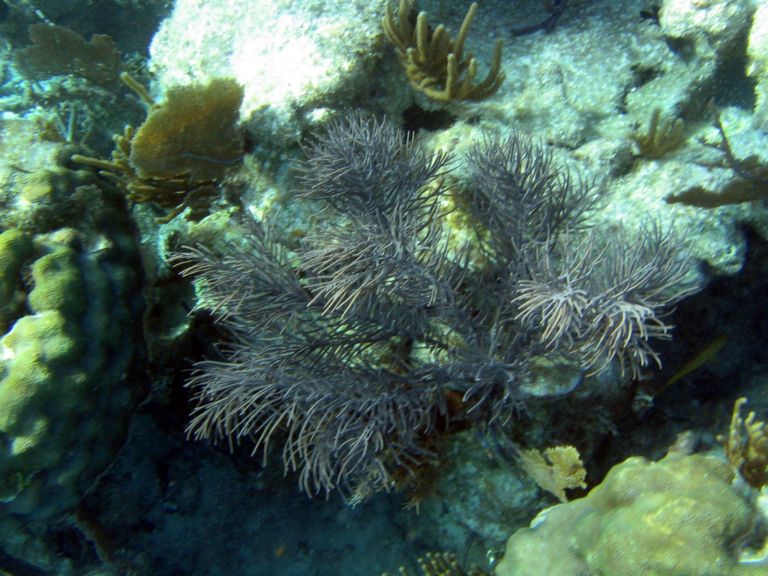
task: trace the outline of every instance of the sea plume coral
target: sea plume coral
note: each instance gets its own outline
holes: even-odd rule
[[[513,130],[505,136],[495,133],[486,135],[470,149],[467,160],[470,176],[470,200],[468,204],[474,220],[488,231],[486,243],[494,259],[507,265],[525,260],[524,255],[531,246],[553,243],[558,235],[566,230],[580,227],[598,199],[594,183],[565,169],[556,162],[550,151]]]
[[[695,286],[685,279],[691,268],[689,259],[678,251],[676,234],[649,223],[635,238],[624,231],[591,232],[579,245],[566,236],[549,250],[540,249],[529,265],[529,275],[520,281],[515,301],[519,306],[521,320],[536,327],[543,342],[550,348],[559,348],[577,356],[584,367],[597,373],[616,359],[622,370],[628,369],[636,379],[641,369],[652,362],[660,365],[660,357],[652,348],[651,341],[670,339],[672,327],[664,319],[664,312],[681,299],[695,291]]]
[[[507,422],[514,406],[527,400],[531,361],[552,351],[598,370],[615,358],[639,365],[654,355],[647,343],[650,338],[667,335],[668,326],[658,321],[658,310],[682,295],[668,296],[665,290],[678,280],[683,269],[663,236],[654,236],[624,251],[608,251],[596,237],[580,233],[595,195],[588,183],[563,171],[548,152],[513,132],[508,138],[488,137],[469,154],[468,192],[462,203],[475,225],[482,257],[471,263],[467,252],[449,247],[445,213],[448,180],[453,164],[448,155],[425,152],[412,137],[386,122],[351,113],[335,121],[304,148],[307,158],[298,168],[301,193],[322,207],[324,217],[290,253],[277,239],[271,219],[244,222],[243,238],[223,256],[205,248],[186,248],[172,257],[183,273],[196,279],[201,307],[212,310],[230,342],[219,347],[221,358],[202,361],[192,381],[196,403],[189,430],[197,438],[251,439],[266,458],[272,444],[281,445],[285,469],[298,472],[301,486],[309,494],[336,490],[351,496],[387,488],[433,455],[434,436],[449,430],[453,422],[491,424]]]
[[[202,248],[189,249],[174,258],[184,271],[200,279],[204,304],[213,310],[234,341],[221,349],[224,361],[204,361],[191,384],[197,391],[198,404],[189,430],[197,437],[250,438],[266,452],[271,438],[280,433],[285,468],[299,471],[302,488],[310,494],[340,488],[348,493],[361,482],[381,488],[390,485],[388,468],[406,466],[423,452],[418,438],[431,433],[436,416],[445,410],[440,390],[447,377],[436,365],[416,362],[405,352],[414,340],[431,341],[429,324],[430,308],[447,299],[452,287],[443,274],[445,250],[434,248],[440,236],[435,200],[437,193],[424,190],[445,170],[446,158],[441,155],[429,156],[390,125],[352,116],[332,127],[323,139],[313,142],[301,171],[304,191],[347,217],[346,224],[310,233],[295,260],[274,239],[270,223],[250,222],[245,244],[222,258]]]
[[[448,169],[448,156],[440,153],[429,154],[414,142],[412,135],[405,135],[386,122],[371,121],[353,112],[342,122],[333,123],[325,134],[306,147],[307,160],[300,167],[300,181],[305,195],[319,200],[335,211],[343,220],[310,232],[302,252],[301,267],[310,279],[308,286],[317,301],[323,301],[325,311],[347,315],[357,310],[364,311],[385,301],[391,306],[404,306],[416,311],[446,301],[451,291],[450,280],[443,275],[448,265],[442,243],[437,201],[442,191],[440,180]]]
[[[394,337],[396,332],[360,316],[346,319],[324,315],[322,306],[304,286],[280,245],[274,242],[268,225],[252,222],[246,245],[222,258],[204,249],[191,250],[176,257],[187,273],[201,278],[203,296],[232,337],[232,342],[221,347],[222,360],[202,361],[190,384],[196,391],[197,406],[188,430],[197,438],[224,438],[231,442],[250,437],[266,457],[270,442],[277,436],[283,444],[282,457],[287,469],[299,471],[301,487],[309,494],[341,488],[348,492],[357,483],[364,482],[386,486],[389,481],[387,466],[401,461],[405,465],[410,455],[419,453],[418,435],[428,433],[433,425],[434,408],[439,402],[435,377],[427,371],[405,375],[382,364],[374,366],[372,349]]]

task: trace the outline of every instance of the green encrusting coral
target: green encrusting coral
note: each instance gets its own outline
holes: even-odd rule
[[[0,235],[0,293],[2,297],[0,345],[0,510],[45,519],[74,507],[90,485],[114,457],[140,393],[140,387],[130,380],[141,357],[140,339],[142,326],[141,268],[133,232],[124,212],[125,204],[115,193],[107,194],[90,184],[68,190],[72,221],[68,227],[37,217],[19,218],[20,224],[6,228]],[[44,215],[59,191],[52,191],[49,197],[43,196],[30,209]],[[24,226],[20,221],[35,222],[35,227]]]
[[[32,252],[32,243],[29,237],[17,229],[13,228],[0,233],[0,330],[5,331],[9,327],[9,323],[18,315],[18,310],[24,303],[25,296],[20,274],[22,265]]]

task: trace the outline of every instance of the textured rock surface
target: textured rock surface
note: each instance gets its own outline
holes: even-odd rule
[[[669,39],[687,44],[679,48],[692,51],[691,55],[698,59],[719,59],[728,55],[738,42],[745,28],[749,24],[750,4],[748,0],[665,0],[659,13],[659,22],[664,33]]]
[[[366,1],[231,0],[213,3],[205,0],[178,0],[170,16],[164,21],[151,45],[151,66],[157,77],[156,91],[161,94],[171,86],[225,76],[235,78],[246,89],[241,113],[260,143],[285,139],[298,140],[301,127],[296,116],[318,107],[342,104],[365,87],[367,60],[378,40],[384,0]]]
[[[756,126],[768,131],[768,4],[760,4],[754,14],[753,20],[749,35],[747,53],[749,60],[747,73],[755,82],[755,92],[756,100],[754,120]]]

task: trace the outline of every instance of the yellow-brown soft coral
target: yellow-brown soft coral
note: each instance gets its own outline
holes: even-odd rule
[[[156,104],[142,87],[128,75],[122,75],[124,80],[150,107],[147,118],[139,128],[127,127],[123,133],[115,138],[116,146],[109,161],[75,154],[72,161],[98,168],[100,175],[116,184],[133,202],[152,202],[170,211],[161,221],[169,221],[187,207],[191,208],[193,217],[205,210],[226,170],[241,161],[244,146],[242,132],[238,125],[239,109],[243,96],[243,89],[236,81],[226,78],[213,79],[207,84],[196,84],[171,88],[162,103]]]
[[[476,82],[477,64],[472,53],[464,54],[464,45],[469,27],[477,11],[477,3],[473,3],[469,8],[455,40],[451,38],[443,24],[430,30],[426,12],[419,12],[414,23],[410,17],[415,8],[415,0],[400,0],[397,11],[389,5],[382,23],[386,35],[395,46],[410,82],[418,90],[430,98],[442,102],[465,100],[478,101],[493,95],[499,88],[505,77],[501,71],[502,41],[497,40],[489,72],[482,81]]]
[[[684,128],[684,121],[680,118],[661,118],[661,112],[659,108],[653,108],[646,131],[635,130],[630,137],[636,145],[640,155],[646,158],[655,159],[659,158],[681,145],[685,141]]]
[[[718,436],[718,440],[723,444],[729,462],[734,470],[750,485],[759,489],[768,483],[768,427],[765,422],[757,420],[754,412],[749,412],[746,418],[741,418],[741,409],[747,401],[746,397],[741,397],[734,404],[728,436]]]
[[[89,43],[79,34],[64,27],[51,24],[34,24],[29,27],[29,32],[33,45],[17,50],[14,54],[14,64],[25,77],[37,80],[59,75],[73,75],[81,77],[103,86],[111,86],[117,81],[122,65],[121,57],[112,39],[106,35],[94,34]]]

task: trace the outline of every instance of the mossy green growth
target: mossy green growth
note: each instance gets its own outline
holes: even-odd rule
[[[83,292],[74,254],[68,248],[61,248],[36,260],[31,267],[35,287],[29,295],[28,305],[36,313],[20,317],[0,342],[0,434],[7,442],[7,462],[0,454],[0,500],[12,498],[17,490],[27,486],[39,471],[51,465],[57,456],[55,450],[48,451],[42,448],[51,445],[51,435],[56,434],[67,419],[67,413],[83,394],[83,387],[88,381],[79,365],[84,352],[82,333],[76,320],[82,309],[80,302]]]
[[[31,476],[47,463],[50,456],[39,450],[40,445],[56,427],[54,419],[62,410],[62,398],[67,397],[64,389],[70,382],[51,378],[52,369],[41,371],[41,367],[73,362],[79,353],[76,341],[66,336],[64,318],[56,312],[50,311],[39,315],[23,317],[14,325],[14,329],[0,341],[4,356],[13,359],[3,379],[0,389],[0,432],[8,441],[9,454],[20,466],[2,467],[4,475],[0,479],[0,498],[7,498],[19,484],[19,480]],[[8,471],[12,472],[12,486],[6,485]]]
[[[31,237],[16,228],[12,228],[0,233],[0,331],[5,332],[13,321],[20,313],[25,301],[25,294],[20,280],[22,267],[25,261],[32,253],[33,245]]]
[[[71,248],[61,247],[35,261],[32,267],[32,274],[35,284],[28,298],[30,308],[35,312],[40,312],[48,310],[58,310],[67,316],[73,316],[81,313],[85,307],[85,303],[80,296],[84,294],[84,284],[81,277],[76,254]]]
[[[650,462],[643,458],[633,457],[611,469],[604,481],[583,498],[552,507],[539,515],[529,528],[519,530],[508,539],[505,556],[496,569],[496,576],[670,576],[694,575],[743,576],[765,576],[767,566],[751,562],[740,562],[740,544],[755,541],[755,509],[732,485],[733,474],[726,463],[713,457],[672,453],[658,462]]]
[[[78,371],[68,369],[78,364],[78,358],[82,352],[77,339],[70,334],[71,328],[62,314],[52,309],[44,312],[20,318],[9,333],[0,340],[0,350],[5,361],[0,386],[0,435],[8,441],[8,461],[0,455],[0,500],[12,498],[18,486],[26,486],[37,473],[51,465],[57,451],[45,451],[43,446],[51,446],[51,438],[66,420],[65,413],[73,397],[80,396],[83,380]]]
[[[136,400],[136,391],[125,380],[135,353],[135,328],[142,324],[136,297],[138,276],[133,267],[138,260],[124,248],[130,245],[125,237],[106,238],[95,232],[62,227],[50,233],[33,234],[11,229],[0,235],[0,259],[9,263],[3,267],[4,290],[19,300],[7,317],[7,332],[0,336],[0,501],[17,513],[47,518],[75,505],[85,489],[110,461]]]

